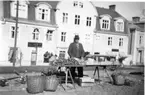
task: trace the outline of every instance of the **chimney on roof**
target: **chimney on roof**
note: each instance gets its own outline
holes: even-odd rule
[[[109,9],[113,11],[115,11],[116,7],[116,5],[109,5]]]
[[[140,17],[135,16],[137,17],[132,17],[133,22],[139,22],[140,21]]]

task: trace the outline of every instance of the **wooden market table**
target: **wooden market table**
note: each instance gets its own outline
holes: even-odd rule
[[[100,83],[100,74],[99,67],[103,67],[103,68],[105,72],[109,78],[112,83],[112,79],[109,73],[108,72],[106,67],[109,66],[113,66],[111,65],[99,65],[95,64],[97,65],[93,64],[95,65],[65,65],[62,67],[66,67],[65,72],[65,84],[67,87],[68,83],[68,73],[70,76],[70,78],[73,84],[74,89],[75,87],[75,85],[74,80],[71,74],[70,68],[73,67],[95,67],[93,77],[95,77],[96,73],[97,70],[98,80]]]
[[[101,61],[97,60],[98,64],[94,64],[88,65],[90,64],[82,65],[64,65],[59,67],[65,67],[66,68],[65,71],[65,83],[67,86],[68,80],[68,74],[69,74],[74,87],[75,89],[75,84],[73,78],[71,74],[70,68],[73,67],[95,67],[94,73],[93,76],[93,78],[96,74],[96,70],[98,75],[98,79],[100,82],[100,78],[99,67],[103,67],[103,68],[105,72],[106,74],[107,72],[108,78],[109,76],[111,83],[112,81],[112,79],[109,73],[108,72],[106,67],[109,66],[115,65],[114,66],[116,65],[114,64],[116,59],[116,56],[112,56],[104,55],[94,54],[96,55],[91,56],[91,58],[94,58],[92,59],[97,58],[99,59],[101,57],[105,58],[104,59],[103,62],[99,62]],[[105,59],[109,57],[115,59],[111,64],[107,64],[103,63],[104,62],[107,60]],[[108,60],[107,62],[109,62]]]

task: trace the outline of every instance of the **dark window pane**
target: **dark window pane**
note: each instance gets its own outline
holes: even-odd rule
[[[78,19],[78,26],[80,23],[80,19]]]
[[[44,19],[44,15],[46,14],[42,13],[42,19]]]

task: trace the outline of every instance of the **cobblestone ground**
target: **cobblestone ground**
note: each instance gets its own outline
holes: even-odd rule
[[[69,87],[66,87],[63,83],[64,87],[67,89],[65,92],[61,86],[59,86],[56,92],[46,92],[44,91],[43,93],[35,94],[33,95],[144,95],[144,79],[143,75],[130,75],[131,78],[135,81],[135,85],[133,86],[116,86],[109,83],[108,84],[109,79],[103,72],[103,70],[101,70],[100,73],[101,80],[103,80],[104,81],[99,84],[98,82],[93,85],[95,86],[87,87],[81,87],[77,85],[76,84],[76,89],[73,89],[73,88],[72,84],[69,84]],[[26,85],[22,85],[18,84],[15,82],[11,81],[11,85],[7,87],[0,87],[0,95],[32,95],[28,93],[26,91]],[[93,75],[93,71],[85,71],[84,73],[85,75],[89,75],[91,78]],[[0,76],[8,77],[15,76],[11,74],[3,74],[3,75],[1,74]],[[127,74],[131,71],[127,70],[123,70],[123,72],[127,72],[125,73]],[[94,76],[97,77],[97,76],[98,75]],[[111,73],[113,72],[108,72]]]

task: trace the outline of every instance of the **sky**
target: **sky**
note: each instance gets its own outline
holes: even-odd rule
[[[145,8],[145,2],[141,1],[143,2],[137,2],[131,1],[125,2],[121,1],[117,2],[105,1],[96,1],[94,0],[92,1],[94,5],[100,7],[109,8],[109,5],[115,4],[116,6],[116,11],[119,13],[128,20],[130,20],[128,21],[132,20],[132,17],[137,16],[141,16],[143,8],[144,10]]]

